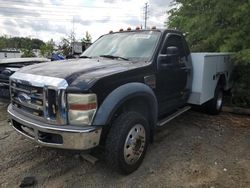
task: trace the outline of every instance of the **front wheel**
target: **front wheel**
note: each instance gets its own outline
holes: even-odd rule
[[[223,97],[224,97],[222,88],[218,85],[215,90],[214,98],[208,102],[206,106],[208,113],[214,115],[218,115],[221,111],[223,104]]]
[[[108,164],[114,168],[119,172],[123,174],[128,174],[133,172],[139,167],[143,160],[147,149],[149,137],[149,125],[146,119],[140,114],[136,112],[125,112],[118,117],[114,122],[107,137],[106,144],[106,160]]]

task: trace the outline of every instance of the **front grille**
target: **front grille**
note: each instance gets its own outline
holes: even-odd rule
[[[1,79],[0,77],[0,86],[7,86],[7,88],[9,84],[9,80],[7,79]]]
[[[15,72],[10,78],[10,94],[12,106],[18,111],[28,116],[33,116],[30,118],[35,118],[43,121],[50,124],[59,125],[67,125],[67,117],[66,94],[65,94],[68,84],[66,80],[59,78],[44,76],[29,74],[19,72]]]
[[[25,112],[33,115],[39,117],[44,117],[44,95],[43,88],[27,85],[15,82],[12,81],[10,84],[11,96],[12,104],[17,108]]]

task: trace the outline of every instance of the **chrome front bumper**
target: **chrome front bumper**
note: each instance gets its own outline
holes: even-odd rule
[[[93,126],[85,127],[78,127],[61,125],[57,126],[48,124],[35,120],[23,115],[15,110],[13,110],[11,103],[8,108],[8,112],[11,124],[14,129],[21,134],[30,139],[42,145],[50,147],[79,150],[87,150],[97,146],[99,143],[102,129],[98,127],[91,127]]]

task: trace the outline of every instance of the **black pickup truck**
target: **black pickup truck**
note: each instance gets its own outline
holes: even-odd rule
[[[11,103],[8,108],[11,124],[16,131],[36,142],[45,146],[68,149],[88,150],[99,146],[105,148],[105,157],[108,164],[123,173],[127,174],[136,170],[142,162],[149,143],[153,141],[156,127],[164,124],[177,115],[189,109],[188,100],[191,94],[193,69],[189,48],[181,32],[163,29],[154,29],[150,30],[142,30],[113,32],[102,36],[85,51],[79,59],[57,62],[52,62],[28,66],[13,74],[10,79],[11,97]],[[210,113],[218,114],[221,109],[222,101],[222,89],[223,79],[212,76],[217,86],[213,97],[209,102]]]

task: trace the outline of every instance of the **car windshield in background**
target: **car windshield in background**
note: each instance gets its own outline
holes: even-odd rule
[[[150,60],[154,52],[157,43],[160,37],[160,32],[156,31],[142,31],[140,32],[131,32],[117,33],[106,35],[102,37],[89,47],[81,56],[84,57],[100,57],[116,59],[127,60],[137,61],[138,60],[146,60],[144,61]]]

